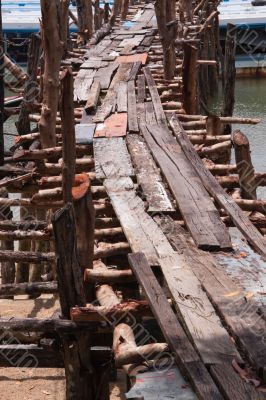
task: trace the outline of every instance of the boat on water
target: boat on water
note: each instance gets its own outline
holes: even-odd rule
[[[229,23],[235,25],[237,30],[237,40],[236,59],[237,75],[242,77],[261,76],[266,77],[266,1],[262,0],[223,0],[219,6],[220,35],[222,46],[225,40],[227,24]]]

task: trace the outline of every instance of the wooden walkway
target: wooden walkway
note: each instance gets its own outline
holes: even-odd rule
[[[161,43],[158,36],[153,3],[130,7],[130,22],[117,24],[108,35],[97,44],[83,50],[81,55],[64,60],[63,66],[71,66],[75,72],[74,100],[79,111],[79,122],[75,127],[77,161],[76,172],[85,174],[91,180],[91,193],[95,210],[94,267],[90,269],[85,253],[82,264],[86,282],[96,284],[97,309],[86,302],[70,309],[71,329],[80,322],[92,324],[88,330],[98,329],[98,324],[116,317],[132,294],[141,287],[141,300],[145,302],[145,314],[156,319],[173,360],[193,390],[196,398],[204,400],[224,399],[231,400],[266,399],[266,394],[252,386],[250,377],[243,379],[243,365],[253,368],[256,379],[262,381],[265,374],[266,347],[265,340],[266,325],[263,300],[265,286],[245,278],[251,272],[237,248],[236,238],[244,243],[245,250],[255,257],[262,278],[266,253],[266,243],[264,238],[235,201],[225,191],[211,172],[207,162],[202,162],[202,154],[207,153],[215,138],[207,135],[206,118],[189,116],[184,111],[182,101],[182,73],[169,82],[162,78],[162,63],[156,55],[162,55]],[[32,197],[17,199],[17,205],[42,207],[45,201],[45,190],[49,190],[48,197],[51,208],[58,209],[63,204],[59,163],[45,161],[40,166],[48,175],[35,183],[36,193]],[[49,159],[48,150],[24,150],[7,161],[12,162]],[[40,223],[34,235],[52,241],[54,236],[50,227]],[[55,260],[55,254],[44,252],[35,259],[33,254],[25,254],[26,259],[34,262]],[[15,223],[0,222],[0,231],[8,232],[15,241]],[[138,355],[124,362],[115,354],[116,365],[138,364],[142,358]],[[2,262],[16,255],[14,251],[2,250],[0,254]],[[112,292],[111,301],[107,305],[100,291],[110,292],[110,287]],[[0,320],[1,329],[14,327],[15,322]],[[225,213],[237,230],[234,236],[226,223]],[[228,137],[219,135],[219,143],[228,147]],[[52,293],[58,290],[56,283],[49,283],[48,292]],[[86,220],[82,229],[77,235],[86,238]],[[55,322],[48,321],[46,331],[53,331]],[[23,261],[23,253],[18,251],[16,261]],[[131,313],[138,313],[143,304],[139,304]],[[9,293],[3,284],[0,293]],[[119,297],[116,292],[120,290],[124,293]],[[62,148],[58,147],[58,154],[62,155]],[[193,141],[196,135],[198,139],[197,145]],[[117,325],[116,321],[114,337],[115,342]],[[54,173],[49,177],[48,170]]]

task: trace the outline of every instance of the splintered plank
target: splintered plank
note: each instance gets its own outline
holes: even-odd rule
[[[126,144],[123,138],[113,138],[109,139],[105,138],[98,138],[93,140],[94,148],[95,170],[97,179],[102,179],[116,177],[125,177],[134,175],[134,171],[131,163],[130,156],[128,152]]]
[[[139,128],[137,114],[136,98],[135,87],[135,82],[133,81],[129,81],[128,84],[128,124],[129,132],[139,132]]]
[[[95,75],[94,80],[95,81],[99,81],[101,85],[101,88],[106,90],[107,89],[109,88],[112,77],[114,73],[117,69],[119,65],[118,63],[111,63],[106,67],[98,69]]]
[[[88,98],[90,90],[96,71],[97,70],[87,70],[81,69],[78,73],[74,81],[74,101],[86,102]]]
[[[167,181],[173,195],[178,203],[179,209],[190,232],[195,242],[199,248],[210,250],[227,249],[231,249],[231,242],[229,234],[225,226],[221,220],[218,212],[204,187],[200,181],[195,170],[189,162],[171,133],[165,125],[147,125],[141,124],[141,131],[155,159]]]
[[[96,81],[92,84],[92,85],[90,90],[85,108],[86,112],[89,112],[94,110],[97,106],[99,98],[101,87],[101,86],[100,82]]]
[[[220,185],[213,175],[204,166],[202,161],[196,152],[176,116],[171,119],[170,124],[174,132],[176,137],[186,156],[197,172],[198,176],[205,187],[208,191],[215,199],[222,208],[224,208],[227,213],[231,218],[233,222],[254,249],[266,259],[266,241],[257,229],[252,223],[247,216],[225,191]]]
[[[143,289],[155,317],[172,352],[177,364],[185,374],[197,394],[201,400],[214,400],[223,399],[218,389],[214,383],[206,368],[199,358],[187,337],[185,332],[182,328],[170,306],[164,293],[153,273],[147,259],[144,254],[129,254],[129,261],[133,271],[139,283]]]
[[[147,67],[143,68],[143,69],[149,89],[151,96],[158,124],[159,123],[165,123],[167,122],[166,118],[161,102],[158,91],[156,85],[156,84],[152,76],[150,69]]]
[[[113,114],[105,120],[103,124],[98,124],[95,133],[95,137],[121,137],[126,136],[127,130],[127,113],[119,113],[117,114]]]
[[[103,101],[102,105],[98,108],[95,117],[93,118],[93,122],[104,122],[105,120],[111,113],[115,108],[117,103],[117,89],[116,91],[117,85],[121,82],[127,82],[128,79],[132,68],[132,63],[127,63],[129,64],[123,64],[119,65],[119,67],[111,83],[108,91],[106,96]]]
[[[76,124],[75,127],[75,131],[76,143],[79,144],[92,144],[93,140],[94,133],[96,125],[94,124]]]
[[[137,176],[137,180],[142,189],[149,207],[148,212],[167,212],[175,210],[163,183],[160,173],[151,155],[143,138],[138,135],[132,134],[127,137],[127,141]]]
[[[145,231],[144,226],[148,224],[152,220],[145,211],[145,206],[142,200],[136,195],[133,183],[130,178],[117,178],[107,179],[104,181],[104,185],[109,196],[116,215],[120,222],[125,235],[133,251],[143,251],[145,254],[151,265],[158,265],[158,259],[155,245],[153,243]]]
[[[129,55],[119,56],[116,58],[116,62],[121,64],[122,63],[130,63],[141,62],[142,65],[145,65],[147,61],[148,53],[137,53],[139,54]]]

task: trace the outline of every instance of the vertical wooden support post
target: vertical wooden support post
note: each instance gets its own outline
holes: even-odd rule
[[[224,91],[224,99],[223,103],[222,116],[231,116],[233,115],[235,100],[235,85],[236,73],[235,60],[236,44],[237,30],[235,26],[231,24],[227,24],[227,31],[225,49],[225,75],[224,80],[225,84]],[[231,133],[231,125],[227,125],[225,128],[225,133]]]
[[[92,4],[92,0],[76,0],[79,25],[79,42],[84,44],[88,40],[92,37],[93,33],[93,19]]]
[[[100,29],[101,25],[100,7],[100,3],[99,0],[95,0],[94,3],[94,31],[96,31]]]
[[[58,107],[59,91],[59,75],[60,67],[63,51],[63,44],[60,37],[60,18],[56,4],[56,2],[48,0],[41,0],[42,24],[42,34],[44,54],[45,60],[43,80],[43,101],[41,117],[39,124],[40,135],[42,147],[54,147],[56,144],[56,119]]]
[[[13,283],[15,279],[15,263],[12,261],[2,261],[1,264],[1,283],[4,284]],[[1,220],[5,219],[9,219],[11,220],[13,216],[10,207],[5,207],[7,208],[1,209],[0,218]],[[2,240],[1,243],[1,250],[10,250],[14,251],[14,242],[12,241]],[[6,198],[8,197],[8,193],[6,189],[1,187],[0,192],[0,197],[2,198]],[[10,296],[5,297],[10,298]],[[11,296],[12,299],[14,297],[12,296]]]
[[[86,173],[81,175],[79,175],[80,185],[72,189],[72,194],[74,202],[75,216],[76,225],[77,241],[78,260],[82,270],[93,267],[94,241],[95,219],[95,212],[92,198],[91,187],[90,181]],[[87,284],[86,289],[87,301],[92,301],[92,287]]]
[[[190,45],[185,43],[184,46],[183,74],[183,88],[184,108],[187,113],[192,115],[197,114],[198,110],[198,104],[197,81],[197,59],[198,51],[196,47]]]
[[[75,220],[73,206],[69,202],[64,208],[56,212],[52,219],[55,239],[55,243],[57,262],[57,269],[58,287],[62,317],[66,319],[70,319],[70,309],[76,305],[85,306],[86,302],[83,284],[83,277],[78,260],[77,251],[75,229]],[[64,359],[66,379],[66,400],[95,400],[92,375],[92,369],[90,359],[90,335],[85,329],[78,333],[72,334],[62,334],[63,355]]]
[[[2,27],[2,7],[1,0],[0,1],[0,166],[4,165],[4,134],[3,130],[4,118],[4,45]]]
[[[61,0],[60,5],[60,10],[61,14],[60,33],[61,39],[63,43],[64,49],[63,53],[63,57],[64,59],[67,55],[68,46],[69,30],[69,10],[70,0]]]
[[[256,185],[254,168],[252,162],[251,158],[249,141],[247,137],[241,131],[237,130],[233,134],[233,141],[235,152],[235,156],[238,174],[239,174],[239,180],[241,192],[241,197],[244,199],[249,199],[253,200],[257,198],[256,191]]]
[[[213,136],[220,135],[222,130],[222,124],[219,116],[213,115],[209,115],[207,118],[206,123],[207,136]]]
[[[167,23],[173,21],[175,18],[175,1],[171,0],[157,0],[155,3],[155,9],[157,21],[158,28],[162,44],[164,56],[164,73],[165,79],[169,80],[173,79],[175,72],[176,59],[175,52],[176,26],[174,25],[167,26]]]
[[[121,8],[121,1],[123,0],[114,0],[114,1],[110,18],[110,25],[113,26],[114,26],[114,25],[116,21],[116,19],[120,12]]]
[[[179,3],[179,7],[180,21],[183,23],[192,21],[192,0],[180,0]]]
[[[40,60],[41,46],[41,39],[39,34],[32,34],[28,51],[28,59],[27,70],[28,78],[25,86],[24,93],[24,97],[21,105],[19,117],[16,123],[17,130],[19,135],[27,134],[31,131],[29,115],[32,111],[33,105],[35,100],[37,100],[39,93],[39,85],[37,81],[37,76],[38,68]]]
[[[72,202],[72,187],[74,183],[75,177],[76,149],[75,137],[74,116],[73,91],[73,76],[71,68],[66,68],[63,72],[61,76],[61,94],[60,109],[62,124],[62,136],[63,140],[62,149],[63,156],[62,179],[63,199],[65,203]]]
[[[108,2],[105,2],[104,7],[104,23],[108,23],[109,22],[109,18],[110,6]]]
[[[129,6],[129,0],[123,0],[121,15],[121,18],[123,21],[126,20],[128,12]]]

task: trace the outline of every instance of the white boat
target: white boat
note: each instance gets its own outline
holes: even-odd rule
[[[226,28],[228,23],[235,25],[237,28],[237,37],[236,62],[237,72],[239,76],[266,76],[266,1],[260,0],[223,0],[219,6],[220,34],[222,44],[225,39],[226,33]]]

